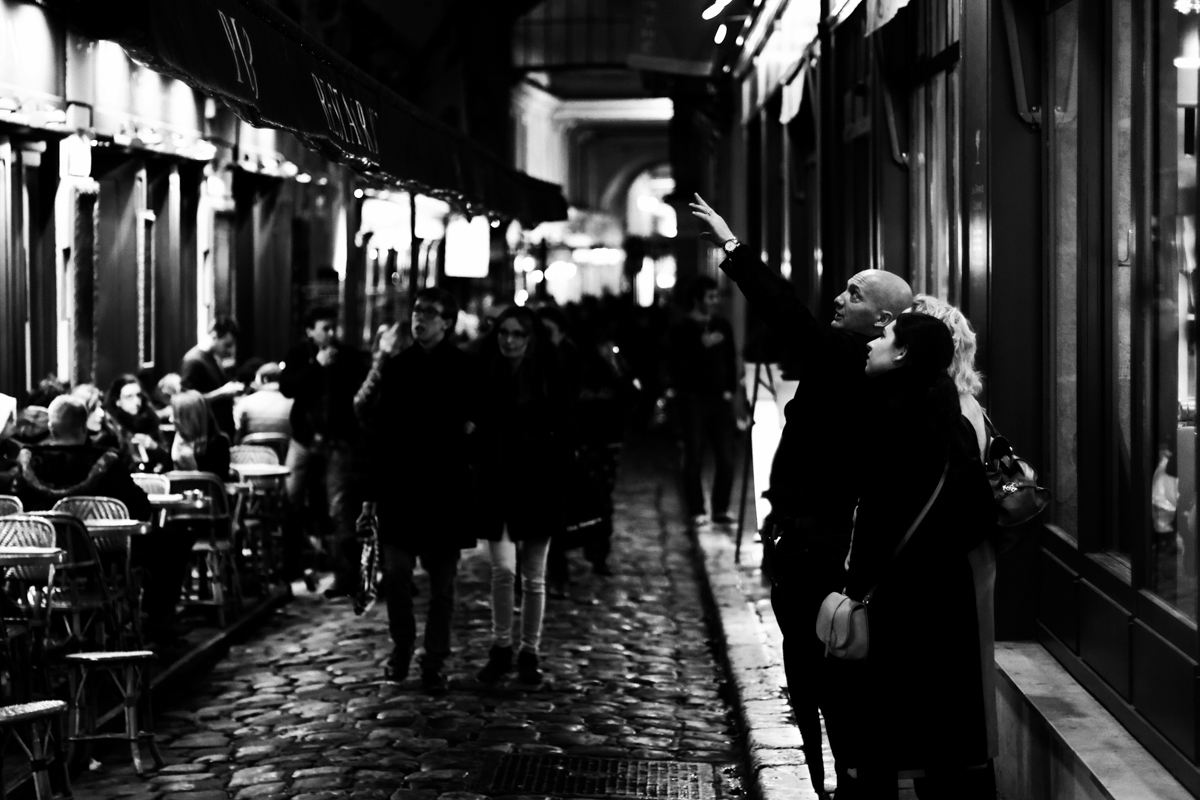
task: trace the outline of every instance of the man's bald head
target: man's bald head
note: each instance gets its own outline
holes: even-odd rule
[[[873,338],[881,334],[884,327],[912,304],[912,292],[907,282],[894,273],[872,269],[860,272],[851,277],[844,292],[835,299],[835,315],[831,325],[835,328],[860,333]]]

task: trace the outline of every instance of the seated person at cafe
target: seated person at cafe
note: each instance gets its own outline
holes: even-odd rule
[[[135,375],[127,374],[114,379],[106,394],[103,407],[106,414],[106,426],[113,436],[113,445],[127,459],[127,463],[139,471],[148,472],[160,472],[171,469],[170,454],[161,446],[159,438],[159,419]]]
[[[97,447],[88,440],[88,410],[78,397],[63,395],[53,401],[48,410],[50,437],[45,445],[22,449],[18,455],[14,487],[26,510],[50,510],[58,500],[68,496],[91,495],[111,497],[124,502],[132,518],[148,520],[151,514],[151,506],[143,490],[134,483],[127,468],[116,451]]]
[[[251,384],[252,393],[235,400],[234,413],[239,440],[252,433],[277,433],[291,436],[290,415],[294,399],[283,396],[280,390],[282,370],[278,363],[270,362],[259,367]]]
[[[186,390],[173,396],[171,402],[177,432],[170,452],[176,470],[196,470],[213,473],[223,480],[228,477],[230,462],[230,443],[228,438],[220,429],[210,412],[208,404],[202,395],[196,390]]]

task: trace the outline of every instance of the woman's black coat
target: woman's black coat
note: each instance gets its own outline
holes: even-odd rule
[[[961,417],[952,387],[942,403],[931,401],[930,381],[904,368],[871,380],[871,388],[879,392],[865,440],[870,446],[857,514],[846,593],[859,600],[877,586],[868,607],[870,647],[858,695],[861,717],[854,728],[861,736],[862,765],[897,770],[961,767],[985,763],[988,757],[982,674],[980,646],[973,577],[968,555],[993,529],[995,521],[993,501],[970,425]],[[948,461],[949,471],[938,499],[894,562],[891,557],[898,544],[931,495]]]
[[[481,387],[478,397],[476,442],[477,464],[477,519],[479,537],[498,542],[506,528],[512,541],[547,538],[563,531],[565,482],[573,467],[574,451],[573,397],[552,349],[547,347],[534,357],[525,357],[514,372],[507,360],[485,350],[479,376]]]

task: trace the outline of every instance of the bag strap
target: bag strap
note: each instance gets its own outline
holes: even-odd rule
[[[949,466],[948,460],[944,467],[939,480],[933,492],[916,518],[908,529],[905,535],[896,547],[889,562],[888,567],[892,565],[923,520],[939,495],[947,477]],[[864,604],[869,601],[878,585],[878,580],[864,597]]]

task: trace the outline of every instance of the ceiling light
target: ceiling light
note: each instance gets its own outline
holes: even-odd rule
[[[1200,0],[1176,0],[1174,6],[1177,12],[1185,14],[1192,13],[1200,13]]]
[[[710,20],[720,14],[731,1],[732,0],[714,0],[713,4],[707,8],[702,13],[702,18],[705,20]]]
[[[728,30],[726,25],[723,22],[718,28],[715,34],[714,42],[719,45],[725,40]]]

